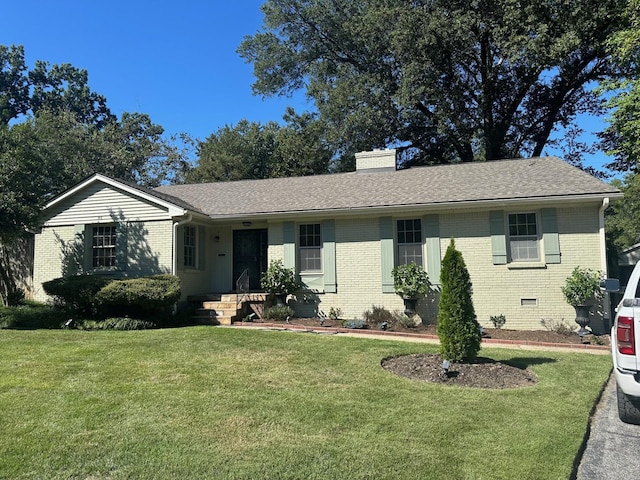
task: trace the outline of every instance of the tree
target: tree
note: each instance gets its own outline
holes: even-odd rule
[[[472,286],[467,268],[461,253],[455,247],[455,243],[452,239],[443,259],[440,278],[441,290],[439,306],[437,332],[440,342],[440,352],[442,357],[451,361],[471,361],[475,359],[480,348],[481,340],[480,327],[476,319],[472,298]]]
[[[628,28],[619,31],[609,39],[608,46],[615,62],[625,69],[626,77],[605,83],[604,90],[614,93],[607,103],[611,112],[608,126],[601,136],[605,151],[615,159],[607,167],[616,171],[637,171],[640,154],[640,0],[629,0],[628,7],[626,12]]]
[[[341,153],[399,144],[409,165],[541,155],[555,128],[571,126],[577,114],[601,112],[597,93],[590,89],[594,82],[619,75],[619,66],[610,62],[604,45],[609,35],[625,27],[624,0],[588,0],[577,2],[542,0],[537,2],[436,0],[407,2],[400,0],[267,0],[263,6],[264,20],[263,30],[244,39],[237,51],[255,67],[254,92],[264,95],[287,94],[304,87],[327,126],[327,137]]]
[[[76,118],[84,123],[102,126],[115,118],[106,105],[106,98],[90,90],[88,83],[88,72],[68,64],[50,66],[49,62],[37,61],[31,71],[26,66],[23,46],[8,46],[0,45],[0,126],[29,113],[37,114],[41,111],[56,112],[73,112]]]
[[[289,109],[283,118],[288,124],[281,126],[273,121],[263,124],[242,120],[235,126],[224,126],[198,145],[198,165],[187,174],[187,182],[192,183],[200,182],[299,176],[327,173],[330,165],[331,152],[324,142],[322,129],[312,114],[297,115],[293,110]]]

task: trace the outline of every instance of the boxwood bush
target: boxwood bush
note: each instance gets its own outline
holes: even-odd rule
[[[43,288],[46,293],[54,298],[57,304],[65,307],[71,310],[90,315],[96,314],[96,295],[100,290],[115,279],[103,276],[87,275],[73,276],[57,278],[43,283]]]
[[[143,317],[159,313],[167,313],[170,307],[178,301],[181,295],[181,288],[180,281],[177,276],[165,274],[131,279],[115,280],[102,288],[96,295],[96,300],[105,314],[120,316],[127,315],[131,317],[139,316]]]

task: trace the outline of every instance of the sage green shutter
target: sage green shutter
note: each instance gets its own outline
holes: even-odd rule
[[[561,257],[559,241],[559,236],[557,222],[557,214],[555,208],[541,209],[541,218],[545,259],[546,264],[557,264],[561,263]]]
[[[206,228],[203,226],[198,226],[197,250],[198,258],[198,266],[197,264],[199,270],[205,270],[206,266],[206,251],[207,247],[206,242]]]
[[[295,270],[296,261],[295,238],[295,226],[293,222],[284,222],[283,227],[283,264],[285,268],[292,268]]]
[[[93,226],[85,225],[84,228],[84,266],[86,271],[89,271],[93,269]],[[82,227],[80,226],[76,226],[77,229]],[[76,230],[76,235],[78,234],[78,231]]]
[[[324,291],[327,293],[337,293],[336,268],[335,228],[335,220],[327,220],[322,222],[321,229],[323,252]]]
[[[490,229],[491,241],[493,264],[500,265],[507,264],[507,254],[505,230],[505,220],[503,210],[489,212],[490,220]]]
[[[391,217],[381,217],[379,222],[380,228],[381,269],[382,287],[382,293],[394,293],[394,283],[392,273],[394,266],[394,251],[393,228],[393,222]]]
[[[123,271],[127,271],[128,247],[128,228],[126,223],[122,222],[117,224],[116,229],[116,266],[119,270]]]
[[[441,256],[439,222],[439,216],[435,214],[426,216],[422,219],[424,226],[424,241],[426,248],[426,270],[429,276],[431,283],[435,285],[440,285]]]
[[[87,243],[91,238],[90,234],[87,234],[85,225],[74,225],[74,242],[72,255],[74,255],[73,261],[75,265],[75,274],[79,274],[84,273],[91,268],[91,260],[89,253],[91,250],[90,245],[87,247]],[[69,271],[70,275],[71,271]]]

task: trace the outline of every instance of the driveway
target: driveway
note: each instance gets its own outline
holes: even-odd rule
[[[606,480],[611,479],[620,480],[626,478],[637,478],[640,471],[640,426],[626,424],[620,421],[617,411],[616,386],[615,379],[612,374],[592,419],[590,435],[577,472],[577,480]]]

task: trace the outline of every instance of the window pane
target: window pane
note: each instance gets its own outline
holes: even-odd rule
[[[321,252],[321,224],[301,224],[299,227],[299,246],[300,272],[311,271],[322,271]]]
[[[409,220],[397,220],[397,250],[398,264],[407,264],[413,262],[421,266],[423,265],[422,250],[422,242],[421,219],[411,219]]]
[[[520,213],[518,214],[509,214],[508,218],[509,228],[509,236],[511,259],[513,261],[537,261],[540,259],[539,244],[536,213]]]
[[[196,255],[196,227],[190,226],[184,226],[184,232],[183,263],[185,267],[195,267],[196,265],[195,261]]]
[[[94,268],[101,267],[114,267],[116,264],[116,226],[100,226],[92,228],[92,265]]]

